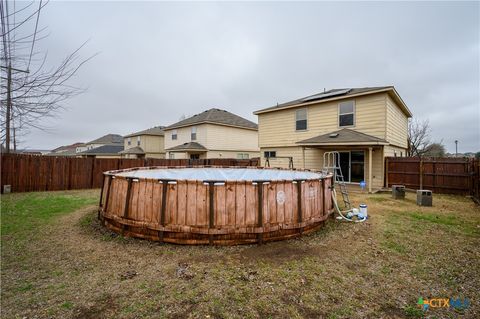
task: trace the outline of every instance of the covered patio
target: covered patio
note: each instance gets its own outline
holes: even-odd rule
[[[379,189],[383,186],[384,164],[384,146],[389,144],[383,139],[348,129],[343,129],[297,142],[302,149],[302,155],[303,167],[312,166],[306,163],[314,161],[320,169],[323,168],[323,156],[325,152],[336,151],[340,152],[340,166],[345,181],[351,188],[357,185],[359,190],[360,181],[365,181],[369,193],[372,193],[374,189]]]
[[[195,142],[190,142],[182,144],[170,148],[165,150],[169,153],[169,158],[184,159],[197,159],[206,158],[207,149],[199,143]]]

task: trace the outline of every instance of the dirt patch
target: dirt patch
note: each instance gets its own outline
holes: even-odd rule
[[[271,262],[275,263],[279,262],[288,261],[298,258],[303,258],[315,254],[312,250],[307,247],[296,245],[296,239],[286,241],[269,243],[264,245],[257,245],[249,246],[241,251],[238,255],[241,261],[248,262],[252,261]]]

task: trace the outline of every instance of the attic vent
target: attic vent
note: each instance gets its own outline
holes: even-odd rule
[[[330,138],[334,138],[338,137],[339,133],[333,133],[329,135]]]

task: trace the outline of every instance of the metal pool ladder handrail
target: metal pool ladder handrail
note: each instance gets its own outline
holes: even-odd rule
[[[332,151],[330,152],[325,152],[323,155],[323,167],[322,171],[324,174],[333,173],[334,186],[335,184],[339,185],[343,200],[346,211],[351,210],[351,205],[347,189],[342,171],[340,164],[340,153],[337,151]]]

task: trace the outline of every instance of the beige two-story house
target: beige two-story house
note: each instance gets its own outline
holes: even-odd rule
[[[164,131],[165,126],[157,126],[152,128],[151,128],[137,132],[124,136],[123,143],[124,141],[124,150],[120,153],[123,158],[165,158],[165,154]]]
[[[247,159],[259,156],[258,139],[258,129],[257,124],[239,116],[224,110],[213,108],[173,124],[165,128],[165,149],[167,153],[167,157],[171,159],[193,159],[216,158],[228,158]]]
[[[393,86],[343,89],[334,89],[253,112],[258,116],[259,128],[259,142],[262,164],[268,163],[272,166],[286,167],[293,162],[294,167],[318,170],[323,168],[323,154],[328,151],[340,151],[340,163],[345,181],[351,183],[366,182],[368,190],[382,188],[384,181],[384,157],[389,156],[405,156],[407,150],[408,120],[412,115],[409,109]]]

